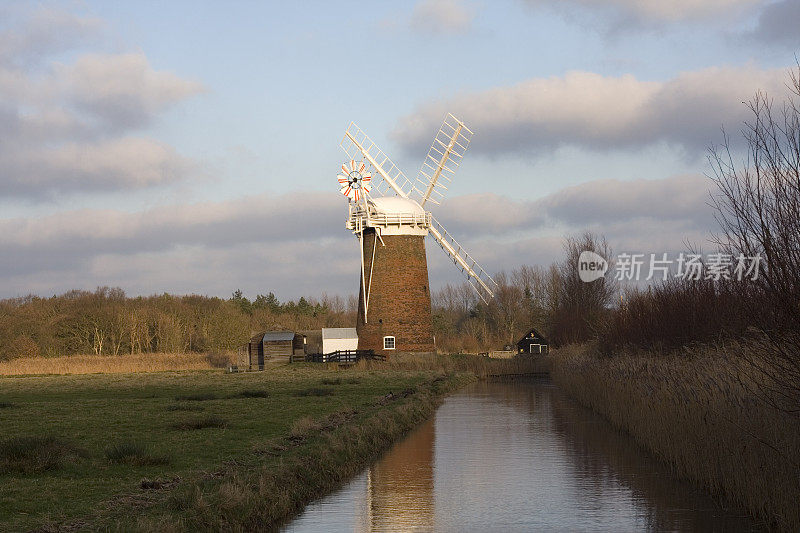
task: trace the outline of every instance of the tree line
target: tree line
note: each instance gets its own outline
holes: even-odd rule
[[[0,359],[19,357],[52,356],[90,353],[108,355],[160,352],[176,353],[222,351],[232,350],[248,340],[252,333],[266,329],[288,329],[293,330],[348,326],[355,322],[355,308],[354,297],[347,301],[338,296],[323,295],[320,299],[301,298],[297,301],[280,302],[273,293],[258,295],[251,301],[238,290],[228,299],[196,295],[180,296],[166,294],[143,297],[127,297],[121,288],[100,287],[94,291],[75,290],[48,298],[32,295],[0,301]]]
[[[228,298],[193,295],[182,296],[168,294],[128,297],[121,288],[98,287],[95,291],[74,290],[47,298],[34,295],[0,301],[0,359],[81,354],[121,355],[157,352],[180,353],[234,350],[257,332],[267,330],[313,330],[325,327],[355,327],[358,301],[355,295],[347,297],[323,295],[282,302],[271,292],[250,299],[238,289]],[[447,352],[481,352],[511,344],[531,326],[549,332],[549,319],[558,300],[559,275],[556,269],[524,265],[508,274],[501,273],[495,277],[499,285],[496,299],[486,304],[482,302],[469,284],[447,285],[432,295],[434,329],[439,350]]]

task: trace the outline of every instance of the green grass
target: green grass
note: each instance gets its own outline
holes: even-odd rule
[[[141,443],[130,441],[124,441],[112,445],[105,450],[105,456],[110,462],[120,464],[127,464],[135,466],[166,465],[170,463],[170,458],[165,455],[159,455],[155,454],[145,445]]]
[[[213,400],[217,399],[217,395],[212,392],[203,392],[201,393],[197,393],[175,397],[175,401],[206,401]]]
[[[230,397],[233,398],[267,398],[269,395],[268,391],[261,389],[247,389],[235,394]]]
[[[180,404],[173,404],[166,407],[167,411],[180,411],[195,412],[202,411],[205,409],[202,405]]]
[[[170,425],[171,429],[184,430],[196,430],[208,428],[225,428],[229,425],[226,420],[218,416],[211,415],[208,416],[179,421]]]
[[[14,437],[0,441],[0,475],[17,474],[38,474],[60,469],[68,461],[74,461],[86,455],[84,451],[63,439],[50,436],[35,436],[33,437]]]
[[[306,397],[313,396],[320,397],[331,396],[335,393],[332,389],[328,389],[317,387],[313,387],[307,389],[301,390],[297,392],[297,396],[302,397]]]
[[[145,374],[104,374],[0,378],[0,403],[14,405],[0,413],[0,529],[24,530],[80,523],[113,525],[123,523],[123,529],[137,529],[135,521],[148,519],[149,513],[172,512],[168,500],[176,507],[197,503],[197,496],[190,487],[201,486],[213,473],[226,472],[236,463],[258,472],[283,463],[306,448],[289,440],[294,430],[303,431],[301,419],[309,418],[302,442],[314,442],[313,431],[334,431],[341,420],[332,414],[357,412],[360,417],[386,408],[376,403],[392,391],[415,389],[431,379],[433,372],[371,369],[328,370],[326,366],[300,363],[262,372],[227,374],[220,371],[169,372]],[[152,510],[137,508],[143,498],[153,499]],[[322,389],[323,379],[331,383]]]

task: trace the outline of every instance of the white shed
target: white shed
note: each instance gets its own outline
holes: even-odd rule
[[[355,328],[322,328],[322,354],[329,354],[341,350],[356,350],[358,347],[358,336]]]

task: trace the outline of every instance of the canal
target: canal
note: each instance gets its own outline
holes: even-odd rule
[[[758,531],[765,528],[737,508],[723,508],[706,493],[673,477],[668,468],[645,454],[631,438],[615,430],[601,418],[567,398],[548,379],[499,382],[478,382],[447,398],[434,415],[343,488],[309,505],[285,530],[290,532],[331,531],[686,531]]]

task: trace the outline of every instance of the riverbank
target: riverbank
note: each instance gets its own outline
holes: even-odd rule
[[[254,373],[226,374],[221,371],[167,372],[140,374],[3,377],[0,395],[0,481],[5,486],[0,497],[0,524],[10,529],[257,530],[274,528],[311,500],[326,493],[370,463],[401,436],[431,415],[444,395],[484,375],[526,373],[541,367],[541,362],[488,361],[478,356],[436,356],[427,358],[397,357],[388,363],[366,362],[344,369],[336,365],[292,364]]]
[[[770,407],[753,394],[746,373],[724,349],[696,348],[691,355],[671,356],[643,353],[600,357],[590,345],[564,347],[553,355],[552,379],[570,396],[607,418],[614,426],[627,432],[657,457],[667,462],[678,475],[702,485],[715,494],[746,506],[753,514],[767,520],[777,528],[791,532],[800,528],[800,420]]]
[[[100,523],[124,529],[131,527],[142,530],[260,531],[276,529],[311,501],[330,492],[375,460],[398,439],[431,416],[444,395],[474,380],[474,376],[468,373],[430,374],[416,386],[394,391],[376,399],[374,404],[357,409],[347,407],[321,417],[306,417],[296,420],[287,435],[265,441],[253,449],[251,457],[227,462],[219,471],[188,483],[184,483],[167,498],[148,510],[147,515],[133,518],[115,513]]]
[[[176,529],[188,529],[187,524],[211,520],[197,509],[212,502],[219,522],[241,523],[246,517],[234,518],[231,508],[242,509],[244,495],[231,492],[236,482],[263,473],[282,473],[288,479],[302,479],[287,467],[315,463],[308,458],[327,459],[342,446],[369,455],[427,413],[429,403],[472,376],[431,372],[400,372],[390,369],[337,371],[313,364],[294,364],[256,373],[226,374],[220,370],[126,374],[0,377],[0,530],[65,529],[161,529],[157,523],[174,524]],[[268,498],[276,516],[302,502],[304,496],[277,486]],[[348,472],[335,464],[326,470],[317,488]],[[374,436],[357,433],[361,423],[375,431]],[[303,491],[315,485],[303,478]],[[248,498],[257,501],[258,488]],[[346,428],[346,439],[336,442]],[[220,491],[211,496],[212,487]]]

